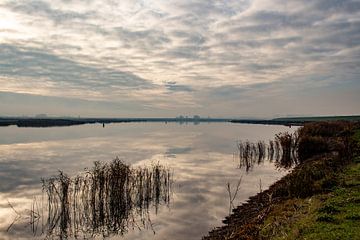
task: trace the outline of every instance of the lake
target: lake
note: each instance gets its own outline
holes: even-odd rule
[[[289,171],[278,169],[271,161],[265,161],[248,171],[239,167],[239,160],[237,156],[237,141],[244,140],[256,141],[273,139],[275,134],[286,131],[292,132],[296,129],[283,126],[253,125],[224,123],[179,124],[175,123],[123,123],[119,124],[108,124],[104,126],[98,124],[64,127],[42,128],[18,128],[14,126],[0,128],[0,239],[43,239],[45,235],[40,233],[45,230],[38,227],[47,219],[37,218],[37,229],[28,221],[32,208],[41,213],[43,197],[41,179],[46,179],[59,174],[59,169],[70,176],[75,176],[86,169],[92,168],[95,161],[110,162],[117,157],[133,167],[146,167],[159,164],[167,168],[171,174],[171,197],[166,203],[152,204],[147,210],[147,219],[150,224],[142,224],[141,219],[135,216],[133,225],[121,233],[123,239],[199,239],[213,228],[221,225],[223,218],[229,214],[230,206],[228,186],[229,185],[234,207],[238,205],[284,176]],[[78,231],[79,236],[102,238],[101,234],[85,233],[83,228]],[[241,178],[241,182],[237,194],[235,194],[237,185]],[[110,234],[109,238],[120,238],[115,234]],[[56,233],[51,238],[61,238]],[[75,236],[67,235],[70,239]]]

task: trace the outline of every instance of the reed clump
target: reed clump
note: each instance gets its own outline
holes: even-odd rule
[[[306,197],[321,192],[329,190],[337,184],[336,179],[337,172],[345,166],[353,157],[356,152],[357,144],[352,138],[355,127],[354,123],[344,122],[324,122],[322,123],[310,123],[299,129],[297,133],[298,134],[297,147],[298,165],[291,173],[282,179],[275,189],[276,195],[280,196],[299,197]]]
[[[298,136],[297,132],[291,134],[287,132],[283,133],[280,133],[275,136],[275,140],[276,144],[280,148],[279,152],[281,152],[280,157],[279,155],[276,162],[276,166],[286,168],[290,168],[295,165],[298,164],[298,156],[297,152],[298,144]]]
[[[82,238],[86,238],[96,236],[100,236],[104,237],[116,234],[121,235],[125,233],[131,228],[152,228],[149,212],[150,208],[154,207],[157,214],[159,205],[164,204],[169,205],[171,194],[172,176],[169,169],[158,163],[154,164],[150,167],[131,167],[117,158],[109,163],[95,162],[93,168],[87,170],[83,173],[71,178],[61,171],[58,176],[42,180],[43,185],[43,189],[46,199],[42,204],[44,208],[41,220],[42,224],[40,233],[44,232],[48,236],[58,236],[65,239],[69,237]],[[39,224],[39,219],[32,224]]]
[[[245,167],[246,171],[250,171],[256,163],[258,164],[262,163],[265,158],[266,152],[266,146],[264,142],[262,141],[256,142],[258,143],[253,143],[249,141],[244,141],[246,142],[239,141],[238,143],[239,157],[240,161],[239,163],[239,167],[241,168]]]
[[[284,133],[280,133],[276,135],[274,140],[269,140],[268,144],[264,141],[259,141],[254,143],[249,141],[239,141],[237,145],[238,149],[239,163],[239,168],[244,168],[247,172],[253,169],[254,165],[263,163],[267,158],[270,162],[275,160],[275,165],[280,168],[290,168],[298,163],[297,152],[298,137],[297,133],[291,134],[286,132]]]
[[[269,142],[267,149],[269,156],[276,155],[276,144],[281,145],[280,158],[285,151],[284,157],[289,156],[289,152],[283,150],[283,146],[285,147],[293,146],[290,155],[297,157],[297,161],[295,166],[291,172],[265,190],[250,198],[247,202],[233,210],[232,214],[223,221],[226,225],[213,230],[208,236],[202,239],[268,239],[268,237],[263,237],[261,230],[266,228],[277,231],[281,227],[277,218],[272,219],[270,224],[263,224],[268,215],[277,210],[278,206],[282,206],[285,201],[297,201],[301,198],[311,197],[315,194],[328,192],[340,185],[342,180],[338,178],[339,174],[350,161],[358,161],[358,157],[360,146],[360,124],[344,122],[322,122],[320,123],[310,123],[299,129],[293,139],[286,135],[281,135],[281,141],[278,136],[272,141]],[[286,212],[275,215],[279,217],[285,216],[286,221],[295,219]],[[289,205],[295,212],[299,210],[294,204]],[[349,200],[347,194],[343,194],[345,199]]]
[[[284,132],[275,135],[275,138],[267,143],[260,141],[254,143],[249,141],[239,141],[237,145],[240,159],[239,168],[245,168],[247,172],[252,169],[254,165],[263,163],[266,158],[271,161],[275,160],[275,165],[280,168],[288,169],[303,163],[308,160],[316,156],[327,154],[339,155],[338,160],[344,162],[339,165],[349,162],[356,147],[351,137],[353,135],[354,123],[346,122],[318,122],[316,123],[310,123],[306,124],[293,133]]]

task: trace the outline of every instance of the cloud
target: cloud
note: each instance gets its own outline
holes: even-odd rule
[[[125,46],[133,48],[133,47],[138,48],[143,48],[145,52],[146,51],[153,49],[159,50],[163,45],[167,44],[171,41],[163,32],[155,30],[132,30],[124,29],[123,27],[119,27],[114,29],[119,38],[123,43],[124,41]]]
[[[360,9],[360,2],[355,0],[341,0],[343,1],[335,0],[317,0],[319,1],[315,1],[315,7],[320,11],[329,11],[335,13],[343,12],[350,13],[357,13]]]
[[[34,79],[39,79],[52,85],[59,88],[63,85],[79,90],[79,91],[89,89],[104,95],[110,88],[122,90],[137,89],[148,89],[154,86],[148,81],[128,72],[124,72],[106,68],[101,68],[94,66],[83,64],[58,56],[54,54],[37,49],[26,47],[20,47],[4,44],[0,46],[0,76],[14,79],[25,78],[31,81]]]
[[[192,151],[194,149],[190,147],[179,147],[177,148],[169,148],[166,152],[165,154],[168,155],[186,154]]]
[[[185,92],[190,92],[195,91],[189,86],[183,85],[179,85],[175,82],[174,81],[172,82],[170,81],[165,83],[165,86],[168,90],[176,92],[176,91]]]
[[[53,8],[48,2],[36,0],[31,2],[25,1],[8,2],[2,6],[8,8],[15,12],[17,12],[29,15],[36,15],[45,17],[51,20],[55,23],[61,23],[65,21],[72,20],[86,20],[96,12],[90,11],[86,13],[79,13],[75,11],[63,11]]]
[[[255,91],[247,97],[255,98],[259,84],[278,86],[280,92],[286,92],[296,83],[309,88],[313,85],[332,86],[334,82],[344,82],[359,76],[360,31],[359,26],[360,7],[358,1],[315,0],[310,2],[290,0],[285,3],[281,0],[207,1],[172,1],[158,0],[150,1],[84,1],[40,0],[34,1],[6,1],[0,5],[0,12],[5,20],[0,23],[0,39],[2,56],[0,74],[3,84],[0,90],[45,95],[50,95],[56,92],[57,96],[63,96],[87,99],[130,99],[138,103],[160,108],[170,113],[175,98],[168,97],[177,93],[176,107],[185,109],[209,106],[214,91],[220,93],[229,86],[236,88],[238,93]],[[234,93],[220,97],[219,101],[228,104],[243,95]],[[272,92],[262,91],[266,95],[271,96]],[[166,84],[170,80],[177,84]],[[42,80],[45,84],[40,86]]]

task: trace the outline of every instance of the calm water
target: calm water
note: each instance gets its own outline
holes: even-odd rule
[[[42,190],[40,179],[55,176],[60,169],[72,177],[85,168],[93,167],[93,161],[109,162],[116,157],[133,166],[148,166],[157,162],[171,169],[173,176],[172,196],[169,205],[161,205],[155,215],[155,209],[150,208],[151,228],[137,228],[126,233],[122,239],[199,239],[214,227],[221,225],[221,221],[229,212],[229,200],[227,184],[234,190],[241,176],[243,176],[239,191],[234,201],[235,206],[245,201],[248,197],[257,193],[261,187],[265,189],[285,174],[285,170],[279,170],[269,161],[255,167],[250,173],[238,168],[236,140],[249,140],[253,141],[273,139],[275,133],[295,130],[280,126],[249,125],[222,123],[187,125],[156,123],[107,124],[105,128],[100,125],[89,125],[55,128],[24,128],[10,127],[0,128],[0,239],[25,239],[44,238],[44,236],[34,236],[26,214],[28,213],[34,198],[40,199]],[[18,218],[8,232],[7,228]]]

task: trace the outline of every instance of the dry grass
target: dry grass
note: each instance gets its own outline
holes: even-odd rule
[[[82,238],[86,238],[90,236],[109,236],[115,234],[123,234],[132,228],[152,228],[149,212],[150,208],[154,207],[157,213],[160,204],[169,204],[171,192],[172,177],[168,169],[159,164],[154,164],[148,168],[142,167],[132,168],[117,158],[110,163],[95,162],[94,167],[79,175],[71,178],[61,171],[58,176],[48,179],[42,180],[43,184],[43,190],[46,197],[45,201],[41,203],[44,209],[36,211],[39,216],[41,211],[41,217],[35,219],[30,216],[33,226],[37,225],[42,222],[40,229],[33,227],[34,234],[39,234],[44,233],[48,236],[60,236],[65,239],[69,237]]]
[[[276,135],[274,140],[270,140],[267,144],[263,141],[259,141],[255,143],[248,141],[239,141],[237,145],[238,149],[239,164],[239,168],[245,168],[247,172],[253,169],[254,165],[259,165],[267,159],[271,161],[275,161],[276,166],[280,168],[290,168],[294,166],[298,162],[297,153],[297,143],[298,139],[297,134],[298,133],[292,134],[286,132],[284,133],[280,133]]]
[[[289,169],[308,160],[316,156],[332,153],[338,155],[341,161],[349,162],[352,157],[355,148],[354,141],[352,141],[351,136],[353,135],[354,123],[342,122],[324,122],[320,123],[309,123],[292,134],[287,132],[276,134],[274,140],[270,140],[267,144],[263,141],[259,141],[255,143],[248,141],[239,141],[237,145],[238,149],[239,163],[239,168],[244,168],[248,171],[252,170],[254,165],[263,163],[265,159],[274,160],[277,167]]]
[[[277,239],[298,239],[303,233],[298,231],[305,231],[304,239],[330,239],[329,236],[339,240],[339,236],[352,236],[345,239],[354,239],[359,236],[358,228],[352,223],[360,219],[358,212],[355,214],[345,208],[354,209],[352,205],[344,206],[347,215],[339,215],[338,220],[343,221],[345,230],[341,230],[330,224],[325,226],[324,221],[332,221],[333,217],[320,213],[316,219],[309,219],[320,223],[315,225],[309,225],[312,231],[307,231],[308,227],[297,226],[290,229],[285,225],[290,222],[297,222],[297,218],[311,214],[315,214],[313,208],[320,206],[321,199],[313,204],[309,204],[303,199],[330,194],[334,189],[339,188],[339,207],[344,200],[349,201],[348,194],[353,194],[358,204],[358,183],[352,180],[350,193],[343,193],[339,187],[342,180],[338,176],[351,161],[356,161],[355,155],[359,152],[356,141],[360,141],[360,133],[354,134],[355,130],[360,127],[353,123],[341,122],[310,123],[299,129],[295,136],[286,133],[277,135],[275,139],[268,144],[266,156],[273,156],[277,164],[287,167],[295,159],[295,166],[290,173],[264,191],[249,199],[248,202],[234,209],[232,214],[224,220],[225,226],[212,230],[205,239],[211,240],[230,239],[268,239],[273,236]],[[240,160],[245,162],[246,169],[251,169],[255,159],[259,156],[256,144],[246,142],[239,145]],[[329,229],[329,231],[324,231],[323,227]]]

